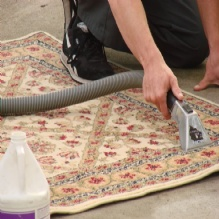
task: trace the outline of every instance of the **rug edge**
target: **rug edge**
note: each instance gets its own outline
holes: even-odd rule
[[[210,170],[205,170],[196,174],[192,176],[189,176],[183,179],[177,179],[177,180],[173,182],[169,182],[164,185],[163,183],[161,188],[160,185],[158,185],[150,190],[142,188],[136,194],[136,191],[128,193],[129,194],[125,193],[122,195],[117,195],[110,198],[109,197],[105,198],[102,198],[102,199],[98,201],[94,201],[94,202],[79,206],[79,208],[77,209],[70,210],[70,211],[64,208],[66,207],[50,207],[50,213],[51,215],[62,214],[75,214],[83,212],[89,210],[93,209],[99,206],[116,202],[124,201],[129,199],[130,200],[148,195],[149,194],[167,190],[167,189],[171,189],[190,184],[194,182],[199,181],[219,171],[219,164],[215,164]],[[128,194],[128,199],[127,197]]]
[[[14,39],[4,40],[0,40],[0,43],[8,43],[12,41],[16,41],[24,39],[31,36],[36,35],[34,34],[44,33],[60,43],[61,43],[63,42],[51,34],[45,31],[35,31],[30,33],[29,33],[20,37]]]

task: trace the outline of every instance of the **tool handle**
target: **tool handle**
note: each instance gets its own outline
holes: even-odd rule
[[[174,95],[172,91],[173,90],[169,90],[167,94],[167,106],[170,111],[172,111],[172,109],[174,105],[175,101],[177,101],[177,99]]]

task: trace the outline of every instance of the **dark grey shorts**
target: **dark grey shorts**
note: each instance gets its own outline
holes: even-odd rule
[[[208,44],[203,29],[195,0],[142,0],[147,16],[150,29],[155,41],[161,52],[167,64],[172,67],[190,67],[201,63],[208,55]],[[119,51],[130,52],[123,39],[119,31],[111,11],[107,0],[79,0],[78,14],[82,21],[84,21],[93,35],[102,42],[105,46]]]

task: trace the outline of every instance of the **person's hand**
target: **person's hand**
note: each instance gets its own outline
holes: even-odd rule
[[[206,88],[210,85],[219,85],[219,57],[217,53],[214,57],[214,55],[210,55],[206,63],[206,71],[203,79],[195,86],[194,85],[194,90],[196,91],[200,91]]]
[[[163,60],[151,62],[144,70],[143,87],[143,94],[146,101],[155,104],[159,110],[163,115],[165,119],[170,119],[170,113],[167,107],[167,92],[171,89],[173,93],[176,97],[177,99],[182,100],[183,99],[183,95],[180,88],[179,89],[177,78]]]

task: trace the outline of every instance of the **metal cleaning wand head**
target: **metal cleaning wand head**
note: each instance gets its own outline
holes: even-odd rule
[[[177,122],[179,129],[179,137],[182,149],[185,151],[196,148],[206,146],[212,143],[207,133],[198,116],[198,115],[186,102],[177,100],[175,96],[173,95],[172,91],[169,91],[167,95],[167,103],[168,107],[171,112],[171,117]]]

